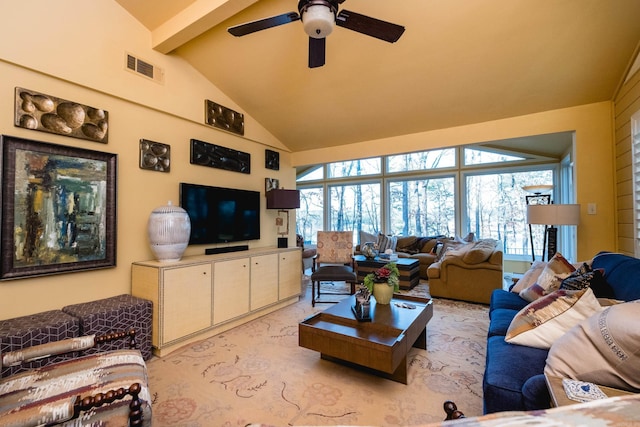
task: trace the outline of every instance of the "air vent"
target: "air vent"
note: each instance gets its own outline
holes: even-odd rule
[[[164,71],[160,68],[148,62],[138,58],[128,53],[125,55],[126,69],[139,75],[143,76],[159,83],[163,83],[164,79]]]

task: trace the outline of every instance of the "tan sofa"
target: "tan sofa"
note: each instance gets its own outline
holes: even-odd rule
[[[432,297],[437,297],[489,304],[492,291],[503,287],[503,247],[502,242],[491,239],[484,239],[474,242],[465,244],[457,248],[446,251],[440,261],[430,264],[427,270],[429,285],[429,290]]]
[[[435,253],[435,247],[437,243],[448,239],[443,236],[434,237],[402,236],[398,236],[395,252],[399,258],[407,258],[418,259],[420,264],[420,278],[427,279],[427,270],[430,265],[437,260],[437,256]]]
[[[415,236],[397,236],[394,252],[401,258],[411,258],[419,260],[420,278],[427,280],[427,269],[437,258],[435,251],[436,243],[453,239],[442,236],[423,237]],[[378,236],[366,233],[360,231],[360,242],[377,242]],[[356,245],[355,254],[360,254],[360,245]]]

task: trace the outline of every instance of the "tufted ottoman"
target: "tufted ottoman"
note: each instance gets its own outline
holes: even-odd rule
[[[151,301],[126,294],[117,296],[89,302],[66,306],[62,310],[66,313],[79,319],[80,323],[80,335],[105,334],[115,330],[127,330],[132,328],[136,329],[136,337],[137,347],[145,361],[152,356],[152,305]],[[86,350],[84,354],[89,354],[99,352],[126,348],[126,342],[112,342],[102,345],[101,350],[93,349]]]
[[[79,336],[79,320],[74,317],[59,310],[54,310],[16,318],[0,321],[0,353],[19,350],[23,348]],[[79,355],[75,352],[47,358],[17,366],[3,367],[0,372],[0,379],[21,371],[43,366],[76,357]]]

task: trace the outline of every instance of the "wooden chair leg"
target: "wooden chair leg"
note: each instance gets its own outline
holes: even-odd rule
[[[315,307],[316,297],[316,292],[315,294],[316,286],[316,282],[314,281],[312,281],[312,307]],[[319,287],[319,284],[318,285]]]

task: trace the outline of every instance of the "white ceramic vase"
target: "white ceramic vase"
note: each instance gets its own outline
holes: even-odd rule
[[[188,245],[191,229],[190,219],[186,211],[180,207],[172,205],[170,200],[167,205],[156,208],[150,214],[148,222],[148,233],[151,249],[158,261],[169,262],[180,260]]]

